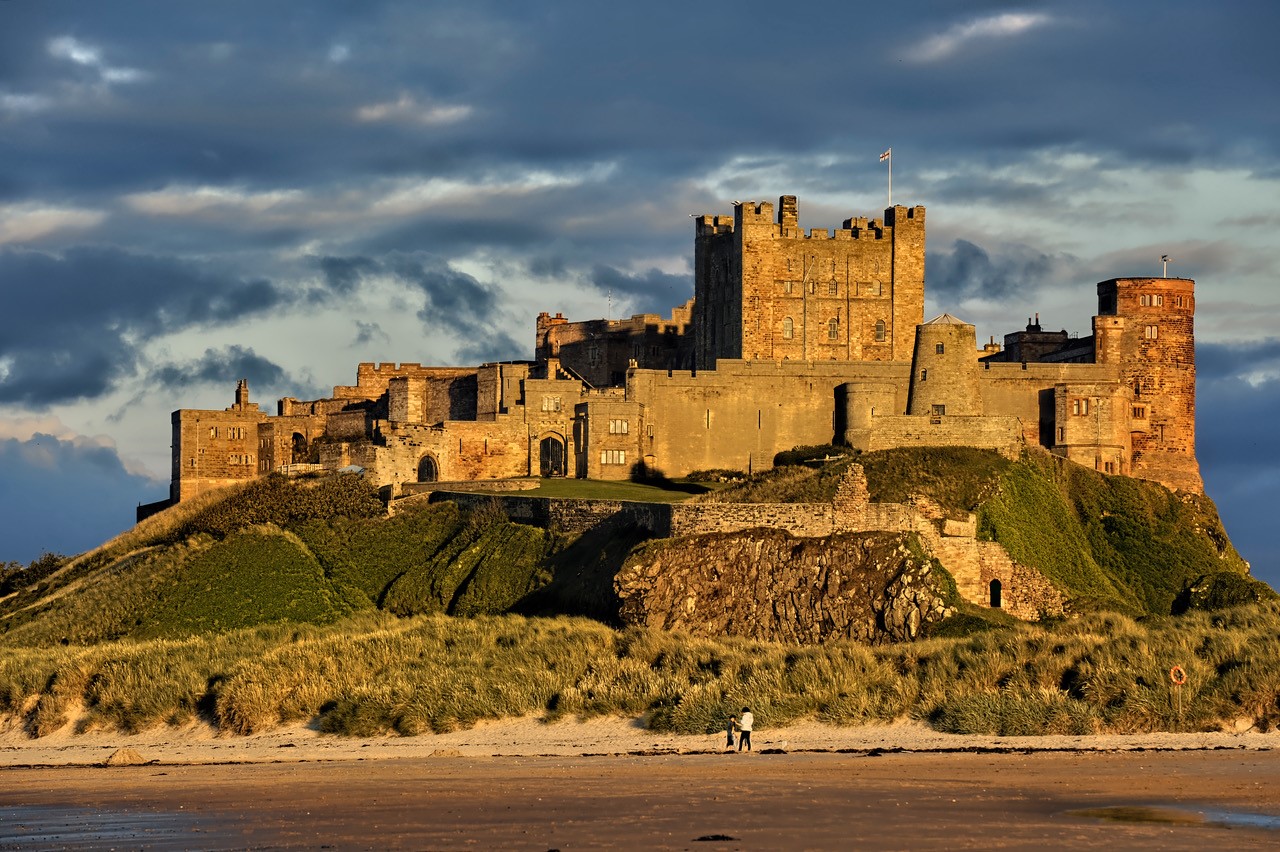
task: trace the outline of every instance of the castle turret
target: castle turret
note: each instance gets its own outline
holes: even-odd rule
[[[1124,278],[1107,280],[1097,285],[1099,308],[1094,324],[1096,362],[1117,365],[1122,381],[1132,389],[1135,410],[1141,412],[1144,429],[1132,431],[1132,475],[1201,494],[1204,488],[1195,454],[1194,280],[1177,278]]]
[[[912,371],[907,414],[912,415],[981,415],[983,411],[978,385],[978,369],[975,327],[945,313],[917,327],[912,364]]]

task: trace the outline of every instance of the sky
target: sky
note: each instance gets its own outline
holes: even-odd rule
[[[848,216],[880,216],[889,199],[883,150],[893,147],[893,202],[927,207],[926,315],[948,311],[976,325],[980,341],[1020,329],[1035,312],[1045,328],[1089,334],[1098,280],[1161,274],[1160,255],[1172,256],[1169,274],[1197,279],[1198,459],[1230,536],[1259,577],[1280,586],[1280,545],[1270,531],[1280,493],[1280,343],[1275,234],[1280,230],[1280,7],[1272,1],[1207,3],[1166,0],[1039,2],[788,3],[410,2],[355,0],[283,4],[227,0],[201,5],[143,0],[0,0],[0,561],[82,551],[130,525],[137,504],[167,497],[172,409],[228,407],[240,377],[269,411],[278,396],[316,398],[353,381],[361,360],[458,364],[532,357],[534,318],[542,309],[579,319],[668,311],[692,295],[692,214],[731,212],[732,201],[798,195],[801,226],[835,228]]]

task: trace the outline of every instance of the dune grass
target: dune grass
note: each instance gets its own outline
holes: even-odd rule
[[[731,712],[748,703],[762,727],[809,719],[847,726],[913,717],[944,731],[1006,735],[1215,730],[1244,721],[1266,731],[1280,723],[1280,604],[1271,603],[1138,621],[1111,612],[1045,625],[1018,624],[965,637],[877,647],[844,642],[804,647],[736,640],[712,640],[642,629],[618,631],[586,619],[491,616],[464,619],[430,615],[399,619],[369,610],[330,625],[270,625],[191,637],[47,648],[6,645],[0,657],[0,710],[36,737],[60,728],[73,710],[83,707],[80,727],[133,731],[201,716],[226,733],[248,733],[312,719],[325,731],[342,735],[417,734],[465,728],[481,720],[539,714],[546,719],[620,714],[645,717],[654,731],[717,732]],[[1167,672],[1180,664],[1189,678],[1183,687],[1172,686]]]

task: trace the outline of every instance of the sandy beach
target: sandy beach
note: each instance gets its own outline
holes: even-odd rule
[[[942,735],[914,722],[854,729],[808,724],[756,732],[755,754],[725,753],[722,735],[680,736],[651,733],[629,718],[545,723],[528,717],[437,736],[354,739],[327,737],[301,726],[245,737],[216,736],[208,728],[159,729],[137,735],[60,733],[34,741],[11,729],[0,736],[0,848],[134,848],[543,849],[1002,848],[1085,847],[1191,849],[1220,844],[1236,849],[1273,848],[1280,840],[1280,767],[1274,734],[1238,733],[1012,738]],[[134,757],[135,765],[103,766],[113,755]]]
[[[477,724],[474,728],[436,735],[359,739],[321,734],[307,725],[294,725],[250,736],[220,735],[206,724],[157,728],[136,735],[107,732],[73,733],[75,722],[50,735],[34,740],[14,725],[0,733],[0,767],[69,766],[101,765],[122,748],[136,751],[145,762],[163,765],[365,760],[440,757],[502,757],[697,754],[723,752],[724,734],[688,735],[650,732],[639,719],[608,717],[547,722],[533,717]],[[1013,737],[942,734],[920,723],[904,721],[889,725],[838,727],[809,722],[777,729],[759,728],[753,736],[755,751],[862,753],[873,751],[934,752],[979,751],[1004,752],[1102,752],[1144,750],[1269,750],[1280,747],[1280,733],[1169,733],[1114,735]]]

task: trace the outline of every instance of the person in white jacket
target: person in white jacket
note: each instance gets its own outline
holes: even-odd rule
[[[753,715],[748,707],[744,706],[740,717],[734,721],[740,732],[738,747],[738,751],[741,751],[745,745],[747,751],[751,751],[751,732],[753,727],[754,721]]]

